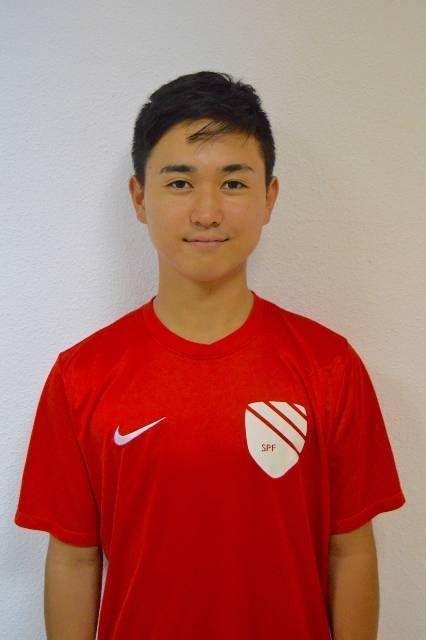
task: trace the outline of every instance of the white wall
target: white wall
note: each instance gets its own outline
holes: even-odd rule
[[[357,349],[372,374],[386,421],[408,503],[401,509],[374,519],[380,564],[381,594],[380,640],[418,640],[426,635],[424,611],[425,473],[425,234],[425,75],[426,3],[421,0],[338,0],[208,1],[62,2],[3,0],[1,11],[2,77],[1,151],[2,373],[0,558],[1,562],[1,638],[44,639],[42,588],[47,534],[18,528],[13,521],[24,454],[41,385],[57,353],[146,300],[156,292],[156,257],[144,226],[136,221],[127,192],[133,122],[141,105],[155,88],[179,75],[205,69],[228,72],[256,86],[272,122],[279,155],[275,173],[281,180],[281,191],[273,216],[249,265],[249,285],[284,307],[312,317],[346,336]]]

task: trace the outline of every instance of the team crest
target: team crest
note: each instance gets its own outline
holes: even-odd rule
[[[307,417],[306,410],[303,405],[281,401],[260,401],[249,404],[245,412],[245,425],[247,445],[250,454],[263,471],[273,478],[281,477],[297,463],[304,446],[307,433]]]

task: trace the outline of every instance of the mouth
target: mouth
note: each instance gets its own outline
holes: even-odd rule
[[[226,239],[208,240],[189,240],[185,239],[183,240],[190,243],[205,244],[211,243],[214,244],[218,244],[226,241],[230,239],[227,238]]]
[[[194,240],[190,241],[185,239],[185,241],[193,247],[201,250],[205,250],[207,251],[215,249],[213,248],[218,248],[226,243],[229,239],[220,240]]]

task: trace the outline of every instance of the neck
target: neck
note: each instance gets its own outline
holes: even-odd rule
[[[153,301],[154,311],[161,322],[177,335],[196,342],[210,343],[220,339],[237,329],[244,323],[251,311],[254,301],[254,296],[245,283],[236,286],[231,284],[220,287],[210,286],[198,286],[198,283],[188,283],[190,285],[178,288],[159,287],[158,293]]]

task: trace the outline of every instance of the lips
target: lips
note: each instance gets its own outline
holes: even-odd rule
[[[212,242],[223,242],[228,240],[227,238],[225,239],[217,238],[219,239],[207,239],[209,240],[203,239],[199,239],[195,238],[197,239],[189,240],[185,239],[185,241],[190,242],[207,242],[205,243]]]

